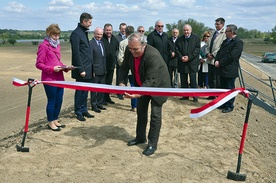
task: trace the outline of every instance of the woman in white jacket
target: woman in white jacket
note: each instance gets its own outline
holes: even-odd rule
[[[206,43],[208,40],[210,36],[210,32],[206,31],[203,35],[201,45],[201,49],[199,57],[200,61],[200,63],[198,69],[198,87],[201,88],[207,88],[208,86],[208,63],[206,62],[207,60],[205,54]]]

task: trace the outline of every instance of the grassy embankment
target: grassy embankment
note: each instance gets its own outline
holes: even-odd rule
[[[244,52],[255,55],[260,57],[266,52],[276,52],[276,44],[268,43],[267,44],[261,39],[245,39],[244,42]]]

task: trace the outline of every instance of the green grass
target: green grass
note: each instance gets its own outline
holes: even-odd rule
[[[266,52],[276,52],[276,44],[270,43],[266,43],[261,39],[244,39],[244,52],[255,55],[260,57]]]

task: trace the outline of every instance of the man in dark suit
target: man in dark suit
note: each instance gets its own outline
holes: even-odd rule
[[[199,37],[196,34],[192,33],[192,29],[191,25],[187,24],[183,26],[183,36],[179,37],[176,42],[176,53],[178,60],[178,72],[180,73],[181,87],[182,88],[189,88],[188,76],[189,74],[190,82],[190,88],[197,88],[196,75],[198,71],[199,60],[199,56],[201,47],[200,45],[201,41]],[[193,102],[198,102],[198,101],[197,97],[193,97]],[[187,100],[190,98],[188,97],[182,97],[181,100]]]
[[[124,60],[121,67],[120,80],[120,86],[124,86],[123,82],[125,78],[127,78],[129,70],[132,72],[135,86],[140,87],[155,87],[170,88],[170,79],[168,71],[167,66],[164,61],[158,50],[151,46],[146,44],[146,41],[143,35],[139,33],[132,33],[128,38],[128,46],[125,51]],[[149,95],[142,96],[138,94],[131,94],[125,93],[125,98],[138,98],[137,107],[137,115],[136,138],[128,142],[128,145],[131,146],[146,142],[146,128],[148,120],[148,112],[149,102],[151,102],[150,128],[148,135],[148,145],[142,153],[145,155],[150,155],[154,153],[157,149],[157,145],[162,122],[162,105],[166,102],[168,97],[162,96],[147,96]]]
[[[169,52],[168,45],[169,39],[167,34],[163,31],[164,27],[164,25],[162,21],[158,20],[155,24],[155,30],[150,33],[147,37],[147,44],[152,46],[156,48],[160,53],[162,57],[166,64],[167,64],[169,56]]]
[[[93,54],[93,66],[92,83],[105,84],[106,82],[106,63],[105,50],[103,44],[101,40],[103,35],[103,29],[101,28],[96,28],[94,32],[94,37],[90,42]],[[102,109],[103,110],[107,110],[106,109],[103,105],[104,97],[104,93],[98,92],[91,92],[91,102],[92,110],[95,112],[100,113]]]
[[[169,40],[169,53],[170,57],[168,61],[168,65],[169,73],[171,81],[171,86],[174,88],[178,88],[178,79],[177,62],[176,51],[175,47],[175,43],[179,35],[179,30],[176,28],[175,27],[172,31],[172,36]]]
[[[86,13],[82,13],[80,17],[80,22],[75,30],[71,34],[70,39],[72,54],[72,65],[78,68],[72,71],[72,78],[76,79],[76,82],[92,82],[92,68],[93,58],[88,38],[88,32],[89,28],[92,24],[92,18],[93,18],[90,14]],[[88,113],[87,106],[88,91],[80,90],[75,90],[74,107],[74,111],[77,116],[76,116],[79,121],[85,121],[84,116],[90,118],[95,117]]]
[[[215,67],[217,68],[216,71],[217,73],[220,77],[220,88],[227,89],[234,89],[235,87],[235,80],[239,75],[238,71],[239,65],[239,60],[243,50],[243,41],[236,35],[237,33],[237,26],[232,24],[226,26],[226,30],[225,32],[227,40],[226,38],[222,43],[220,48],[216,56]],[[227,113],[233,111],[235,98],[233,98],[227,102],[218,108],[222,109],[222,113]]]
[[[104,47],[106,51],[106,72],[107,70],[106,77],[106,84],[108,85],[112,85],[113,78],[116,61],[118,48],[119,48],[119,43],[115,36],[111,33],[113,33],[113,26],[110,24],[108,23],[104,25],[104,32],[102,40]],[[105,94],[105,99],[104,103],[116,104],[115,103],[110,97],[110,94]]]
[[[115,36],[118,41],[119,42],[120,42],[125,39],[126,39],[126,31],[125,31],[127,26],[126,23],[120,23],[119,28],[119,33]]]
[[[116,36],[116,40],[117,39],[119,43],[125,39],[127,38],[126,33],[126,27],[127,27],[126,23],[120,23],[119,28],[119,32]],[[116,84],[118,87],[119,83],[119,80],[120,66],[117,59],[116,60]],[[123,100],[124,99],[123,96],[124,95],[118,94],[117,95],[120,100]],[[127,84],[127,78],[124,83],[126,86]]]

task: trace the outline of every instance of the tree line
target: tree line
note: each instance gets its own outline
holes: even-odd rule
[[[0,45],[7,44],[15,45],[16,41],[16,40],[31,39],[44,39],[45,37],[45,30],[22,31],[19,30],[5,29],[0,29]],[[178,20],[178,22],[169,24],[166,24],[167,33],[170,37],[172,29],[176,28],[180,30],[180,35],[182,35],[182,30],[184,25],[189,23],[192,27],[194,33],[200,36],[202,36],[205,31],[211,31],[213,28],[208,27],[203,23],[190,18],[191,19],[183,20]],[[239,27],[238,30],[238,34],[241,39],[252,39],[256,38],[263,39],[264,42],[271,42],[275,44],[276,44],[276,24],[275,27],[271,29],[271,32],[261,32],[255,29],[251,30],[249,30],[245,28]],[[59,39],[63,39],[64,41],[68,41],[71,33],[73,31],[62,31]],[[155,29],[152,25],[145,33],[145,35],[147,35]],[[90,36],[88,37],[93,37],[93,32],[90,32]]]

